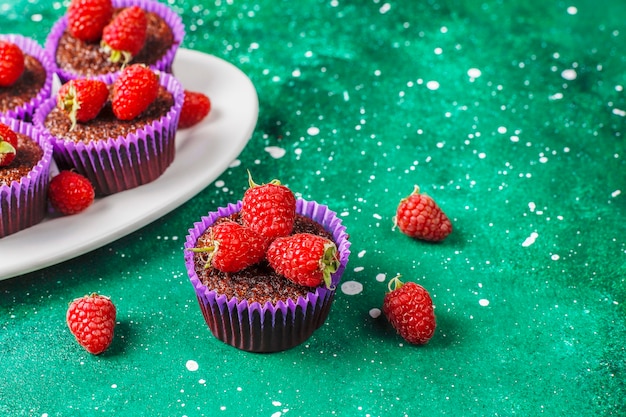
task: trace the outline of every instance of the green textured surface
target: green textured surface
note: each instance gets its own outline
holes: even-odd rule
[[[193,6],[191,1],[175,1],[188,31],[183,46],[213,54],[240,67],[256,85],[260,103],[259,120],[252,139],[238,159],[240,163],[178,209],[127,237],[76,259],[0,283],[0,415],[15,416],[315,416],[520,415],[580,416],[621,415],[626,407],[626,308],[626,143],[624,138],[626,102],[626,3],[620,0],[512,1],[236,0]],[[328,320],[305,344],[283,353],[260,355],[241,352],[214,339],[203,321],[184,270],[182,247],[187,228],[205,213],[240,197],[246,186],[246,168],[261,182],[277,177],[303,197],[326,203],[341,215],[351,235],[352,255],[343,282],[362,283],[363,290],[354,296],[339,290]],[[373,318],[370,311],[381,306],[387,280],[398,273],[428,288],[434,299],[439,328],[428,346],[404,345],[382,317]],[[70,299],[94,291],[110,295],[119,310],[115,341],[105,355],[91,356],[75,343],[63,319]],[[456,231],[441,245],[412,241],[391,228],[396,204],[418,184],[437,200],[452,220]],[[0,25],[44,41],[47,31],[68,3],[33,1],[0,1]],[[268,146],[286,151],[278,158]]]

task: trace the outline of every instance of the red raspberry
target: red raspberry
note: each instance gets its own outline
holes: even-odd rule
[[[0,166],[7,166],[13,161],[16,156],[18,148],[18,136],[8,125],[0,123]]]
[[[67,324],[71,332],[75,337],[79,344],[89,352],[96,355],[101,353],[107,349],[113,340],[116,315],[116,308],[109,298],[95,293],[73,300],[68,309],[66,317]]]
[[[266,257],[271,267],[278,273],[297,284],[310,287],[315,287],[323,283],[329,288],[331,287],[331,274],[337,271],[340,263],[335,243],[323,237],[307,233],[298,233],[293,235],[276,238],[270,245],[267,251]]]
[[[444,240],[452,231],[452,225],[449,219],[431,197],[424,194],[419,194],[419,187],[415,186],[413,193],[400,201],[395,218],[395,223],[403,233],[413,238],[434,242]]]
[[[57,97],[57,106],[62,110],[66,112],[72,122],[72,128],[79,122],[87,122],[95,118],[108,100],[109,92],[107,85],[102,80],[88,79],[71,80],[60,87]]]
[[[157,97],[159,90],[159,76],[147,67],[141,64],[134,64],[123,69],[119,77],[114,83],[112,97],[112,109],[117,118],[121,120],[131,120],[135,118],[148,108]]]
[[[139,6],[132,6],[122,10],[103,30],[102,39],[101,43],[106,53],[110,53],[110,61],[115,63],[119,62],[128,63],[140,52],[144,45],[146,39],[147,29],[147,19],[144,11]]]
[[[112,18],[113,8],[111,0],[72,0],[67,10],[68,29],[71,34],[76,38],[86,42],[96,42],[101,39],[103,30]]]
[[[241,217],[243,224],[270,240],[280,236],[284,236],[288,235],[292,232],[296,214],[296,200],[294,194],[288,187],[281,185],[278,180],[274,180],[267,184],[259,185],[254,183],[249,172],[249,182],[250,186],[244,194],[242,201]]]
[[[64,170],[50,180],[48,192],[48,199],[53,208],[62,214],[67,215],[75,214],[81,212],[91,205],[94,200],[95,193],[92,185],[87,178],[73,171]]]
[[[237,272],[260,261],[264,258],[267,245],[265,239],[246,227],[238,223],[231,221],[224,221],[210,227],[198,240],[196,248],[190,250],[197,253],[201,253],[205,252],[209,254],[206,263],[205,268],[213,267],[223,272]]]
[[[425,288],[413,282],[401,283],[399,276],[392,279],[389,283],[389,292],[385,295],[383,303],[383,312],[392,326],[404,340],[413,344],[425,344],[430,340],[434,333],[436,327],[436,323],[432,301],[431,297]]]
[[[211,102],[208,96],[200,92],[197,92],[185,90],[184,95],[184,102],[181,111],[178,127],[179,129],[183,129],[191,127],[197,124],[205,118],[209,114],[211,107]]]
[[[21,76],[24,71],[25,66],[24,61],[24,55],[21,49],[16,45],[10,42],[4,40],[0,40],[0,87],[7,87],[13,85]]]

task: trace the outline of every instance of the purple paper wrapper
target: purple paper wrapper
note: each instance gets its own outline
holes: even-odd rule
[[[185,249],[185,262],[187,271],[197,297],[201,311],[209,328],[216,338],[241,350],[262,353],[276,352],[292,348],[306,341],[324,322],[328,316],[335,293],[347,264],[350,253],[350,244],[345,227],[335,213],[326,206],[315,202],[298,199],[296,205],[296,212],[316,221],[332,234],[338,248],[340,259],[340,267],[332,276],[332,288],[316,287],[304,297],[300,297],[296,300],[288,299],[275,304],[268,302],[263,305],[257,302],[250,303],[246,300],[230,299],[205,286],[196,274],[192,252]],[[216,209],[205,216],[190,229],[186,239],[185,248],[194,248],[198,238],[219,218],[238,212],[241,208],[241,202]]]
[[[17,181],[13,181],[9,184],[0,184],[0,238],[4,237],[34,225],[42,221],[45,216],[47,208],[47,192],[50,174],[50,168],[53,151],[51,144],[40,130],[31,124],[17,119],[4,116],[0,116],[0,123],[6,124],[15,132],[29,136],[40,145],[44,152],[42,157],[29,173]]]
[[[171,73],[172,69],[172,65],[177,51],[181,44],[185,35],[185,28],[181,18],[177,13],[166,5],[155,0],[113,0],[113,6],[117,8],[122,7],[138,6],[145,11],[153,12],[163,18],[172,31],[174,42],[167,52],[153,64],[149,66],[155,70]],[[84,75],[68,71],[59,67],[56,62],[56,53],[59,42],[67,27],[67,15],[63,15],[55,23],[52,27],[47,37],[44,48],[50,56],[55,66],[56,72],[62,84],[72,79],[85,77]],[[102,78],[106,79],[115,74],[108,73],[91,78]]]
[[[48,99],[51,95],[53,84],[53,78],[55,73],[56,67],[44,49],[34,39],[16,34],[1,34],[0,39],[10,42],[18,46],[25,55],[29,55],[37,59],[46,71],[46,78],[44,84],[38,93],[25,103],[15,108],[6,111],[2,115],[23,120],[30,121],[35,110],[44,100]]]
[[[50,138],[54,148],[54,158],[59,170],[74,169],[89,179],[94,187],[97,196],[109,195],[148,183],[156,179],[169,167],[175,156],[175,139],[180,113],[184,99],[184,90],[181,84],[173,75],[166,73],[159,73],[160,84],[173,94],[174,105],[163,117],[126,136],[85,142],[76,142],[53,136],[45,128],[45,118],[56,105],[56,97],[51,98],[43,103],[33,116],[34,124],[41,127]],[[119,72],[110,81],[117,79]]]

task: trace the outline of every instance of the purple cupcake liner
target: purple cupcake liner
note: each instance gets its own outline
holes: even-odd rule
[[[0,38],[16,45],[20,48],[25,55],[29,55],[37,59],[46,71],[46,78],[44,84],[38,93],[27,102],[13,109],[7,111],[2,114],[6,116],[23,120],[30,121],[35,110],[42,102],[51,96],[53,85],[53,79],[56,69],[54,63],[50,58],[48,53],[34,39],[17,34],[1,34]]]
[[[92,182],[97,196],[104,196],[140,186],[156,179],[169,167],[175,156],[175,139],[180,113],[184,99],[184,90],[181,84],[173,75],[166,73],[159,73],[160,84],[173,94],[174,105],[164,116],[129,135],[87,142],[76,142],[59,137],[52,136],[45,127],[45,118],[56,105],[56,97],[51,98],[43,103],[33,116],[33,122],[42,128],[50,138],[54,148],[54,158],[59,170],[74,169]],[[114,82],[120,74],[118,72],[109,82]]]
[[[329,313],[336,289],[346,268],[350,253],[350,245],[346,228],[336,214],[326,206],[314,202],[298,199],[296,205],[296,212],[316,221],[332,234],[338,248],[340,259],[340,266],[332,276],[332,288],[318,287],[303,297],[281,301],[275,304],[268,302],[262,305],[257,302],[250,303],[246,300],[230,299],[205,286],[196,274],[192,251],[185,250],[185,265],[196,294],[200,308],[207,324],[214,336],[220,340],[239,349],[252,352],[265,353],[281,351],[297,346],[309,338],[325,321]],[[221,207],[205,216],[190,229],[186,239],[185,248],[194,248],[197,240],[218,218],[230,215],[239,211],[242,205],[241,201],[236,204],[230,204],[226,207]]]
[[[144,10],[158,14],[168,25],[171,28],[174,39],[173,43],[169,50],[156,62],[149,66],[155,70],[171,73],[174,59],[185,35],[185,28],[183,23],[181,17],[168,6],[155,0],[113,0],[112,3],[115,8],[123,7],[138,6]],[[55,66],[56,73],[62,84],[72,79],[81,78],[85,75],[67,71],[57,66],[56,62],[56,53],[59,41],[63,35],[67,27],[67,15],[63,15],[53,25],[47,37],[44,48],[51,58]],[[117,73],[109,73],[93,77],[98,79],[109,78]]]
[[[15,132],[29,136],[40,145],[43,150],[43,156],[28,174],[19,180],[0,185],[0,238],[12,234],[41,222],[46,215],[47,207],[47,194],[53,150],[52,145],[41,130],[29,123],[13,118],[5,116],[0,116],[0,123],[6,124]]]

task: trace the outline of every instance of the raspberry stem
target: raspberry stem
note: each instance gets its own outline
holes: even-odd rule
[[[338,258],[337,249],[336,245],[332,242],[329,242],[324,245],[324,251],[323,256],[320,262],[321,267],[323,275],[323,280],[327,288],[332,289],[332,279],[331,275],[337,271],[340,265],[340,262]]]
[[[211,262],[217,251],[218,247],[218,242],[214,242],[214,245],[212,245],[201,247],[187,248],[187,251],[188,250],[195,253],[208,253],[208,257],[205,263],[204,268],[205,269],[207,269],[211,267]]]
[[[404,284],[400,279],[401,275],[399,273],[398,275],[391,279],[388,284],[388,288],[389,292],[392,292],[402,287]]]

